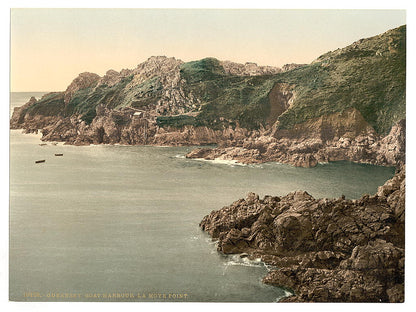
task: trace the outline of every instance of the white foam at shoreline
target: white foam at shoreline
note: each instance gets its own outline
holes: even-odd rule
[[[278,297],[275,302],[280,302],[280,300],[285,299],[283,298],[289,297],[293,295],[294,295],[294,293],[286,289],[282,288],[281,289],[283,290],[284,294],[282,297]]]
[[[234,160],[215,159],[211,160],[210,160],[202,158],[193,158],[193,160],[202,161],[211,163],[216,164],[226,165],[233,166],[237,165],[238,166],[247,166],[247,164],[239,163],[238,161]]]
[[[257,267],[261,267],[265,265],[264,262],[262,262],[261,258],[256,258],[252,260],[247,257],[245,257],[241,258],[239,254],[231,256],[231,260],[228,261],[224,264],[227,266],[231,265],[234,266],[240,266]]]

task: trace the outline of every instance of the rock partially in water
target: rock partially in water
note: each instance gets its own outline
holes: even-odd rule
[[[302,125],[298,125],[296,129],[289,131],[285,130],[273,134],[265,132],[261,135],[247,137],[240,143],[236,141],[228,142],[217,148],[192,151],[186,155],[189,158],[221,159],[236,160],[242,163],[280,162],[299,167],[313,167],[322,162],[346,160],[355,162],[389,166],[402,165],[405,161],[405,120],[399,121],[385,137],[379,137],[371,127],[363,119],[360,113],[355,110],[349,110],[342,115],[333,117],[332,124],[323,125],[321,120],[310,121]]]
[[[271,272],[263,279],[266,284],[291,288],[296,294],[283,300],[292,302],[404,302],[404,242],[405,165],[396,171],[396,175],[382,186],[374,196],[366,195],[357,200],[348,200],[343,197],[336,199],[315,199],[305,191],[296,191],[284,196],[267,196],[262,199],[254,193],[204,217],[200,224],[201,228],[218,241],[218,250],[224,253],[245,253],[253,257],[261,257],[264,262],[280,268]]]

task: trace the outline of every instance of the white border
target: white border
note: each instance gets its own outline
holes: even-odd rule
[[[411,0],[398,0],[394,1],[380,0],[376,1],[362,0],[336,1],[320,0],[311,1],[305,0],[281,1],[275,1],[259,0],[255,1],[245,0],[204,0],[200,1],[180,0],[154,0],[150,1],[136,0],[119,0],[115,1],[103,0],[62,0],[58,1],[48,0],[13,0],[7,0],[2,2],[8,3],[10,7],[17,8],[21,7],[42,8],[40,7],[49,8],[114,8],[245,8],[258,9],[262,8],[267,9],[402,9],[407,8],[411,5]]]
[[[113,1],[67,0],[55,1],[49,0],[37,1],[21,0],[11,1],[7,0],[1,2],[0,30],[2,35],[2,58],[1,67],[2,79],[0,87],[2,91],[2,107],[5,111],[1,115],[1,141],[4,147],[1,154],[2,199],[0,207],[2,214],[0,256],[0,302],[2,311],[80,311],[96,309],[107,311],[118,309],[129,311],[164,309],[186,311],[206,311],[214,309],[237,309],[241,311],[252,311],[253,309],[294,310],[344,311],[377,309],[378,311],[403,310],[415,310],[415,289],[413,285],[415,281],[413,237],[415,237],[415,213],[412,212],[414,200],[408,195],[406,203],[406,237],[407,241],[406,252],[406,304],[400,304],[284,304],[260,304],[186,303],[59,303],[22,303],[8,302],[8,176],[9,112],[8,108],[9,90],[9,50],[5,48],[9,42],[10,21],[9,8],[39,7],[52,8],[156,8],[235,8],[314,9],[407,9],[408,58],[407,83],[407,126],[408,130],[407,143],[408,148],[407,153],[407,194],[414,194],[414,166],[412,162],[415,156],[413,151],[415,126],[413,122],[414,110],[412,106],[416,105],[414,90],[415,82],[414,69],[415,62],[410,56],[416,57],[416,53],[414,45],[414,22],[416,18],[411,1],[365,1],[361,0],[339,1],[286,1],[281,3],[277,1],[248,1],[244,0],[236,1],[219,0],[203,1],[164,1],[160,0],[146,1],[131,1],[121,0]]]

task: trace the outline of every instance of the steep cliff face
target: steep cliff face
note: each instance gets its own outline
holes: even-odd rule
[[[299,67],[294,66],[290,71],[275,75],[268,96],[269,109],[265,129],[260,136],[247,138],[242,142],[232,142],[215,149],[199,149],[187,154],[188,158],[225,159],[232,159],[245,163],[276,161],[309,168],[321,162],[344,160],[383,165],[399,165],[405,161],[405,101],[406,27],[403,26],[374,37],[360,40],[345,48],[324,54],[311,64]]]
[[[287,287],[294,291],[294,296],[285,299],[285,301],[306,302],[404,302],[404,250],[405,168],[401,167],[393,178],[379,188],[377,194],[372,196],[366,195],[357,200],[348,200],[342,197],[338,199],[315,199],[305,191],[298,191],[282,196],[265,196],[262,200],[254,193],[204,217],[200,224],[201,228],[210,234],[213,239],[218,240],[218,250],[224,253],[247,253],[251,257],[261,257],[263,261],[280,269],[270,271],[264,279],[265,284]]]
[[[127,89],[138,90],[134,95],[132,104],[125,100],[122,106],[130,106],[152,112],[155,115],[172,115],[183,114],[195,110],[199,107],[199,103],[192,93],[185,94],[184,90],[186,82],[181,78],[180,71],[181,67],[184,63],[183,61],[162,56],[152,56],[145,62],[140,64],[132,71],[133,77],[132,81],[126,86]]]
[[[120,73],[110,69],[103,77],[90,73],[81,73],[64,92],[51,93],[36,101],[32,100],[14,112],[11,122],[11,129],[22,128],[29,132],[42,129],[43,139],[64,141],[71,144],[106,143],[141,144],[199,144],[216,143],[224,150],[198,151],[188,156],[233,158],[245,162],[279,161],[301,166],[314,166],[318,162],[344,159],[364,162],[395,165],[404,153],[403,124],[399,125],[391,132],[392,127],[405,118],[405,91],[406,27],[402,26],[375,37],[360,40],[345,48],[326,53],[309,65],[287,64],[283,69],[249,63],[241,64],[209,58],[185,63],[178,59],[161,56],[153,56],[133,69],[123,69]],[[245,138],[239,136],[242,132],[246,134]]]
[[[293,90],[294,86],[286,83],[276,83],[269,93],[268,98],[270,106],[270,111],[269,116],[267,122],[268,125],[273,125],[277,121],[278,117],[282,115],[293,103],[295,98]]]
[[[24,125],[25,119],[25,111],[31,106],[37,102],[37,100],[35,97],[31,97],[29,101],[27,103],[20,107],[15,107],[10,121],[10,126],[12,129],[17,128]]]
[[[96,109],[96,116],[89,125],[77,116],[63,118],[59,118],[42,129],[43,136],[42,141],[63,141],[69,144],[79,145],[98,144],[155,145],[169,145],[173,146],[190,145],[207,145],[234,140],[242,140],[248,137],[251,133],[246,129],[237,127],[233,128],[230,127],[219,130],[215,130],[207,127],[187,125],[181,128],[163,127],[159,127],[155,119],[152,119],[149,113],[139,112],[130,108],[124,108],[120,110],[111,110],[100,104]]]
[[[100,76],[94,73],[85,72],[80,74],[79,75],[79,76],[73,80],[71,84],[69,85],[64,93],[64,103],[67,104],[70,102],[73,96],[77,91],[89,88],[95,86],[100,79]]]
[[[362,39],[344,48],[326,53],[309,65],[280,74],[279,81],[293,84],[296,86],[294,90],[297,95],[292,107],[279,117],[279,129],[292,129],[294,125],[303,123],[308,120],[342,111],[348,108],[356,108],[379,135],[386,135],[394,124],[405,117],[406,46],[406,26],[402,26],[374,37]]]
[[[204,148],[193,150],[185,156],[191,158],[234,160],[243,163],[260,163],[272,161],[289,164],[300,167],[313,167],[322,162],[346,160],[355,162],[389,166],[405,164],[405,120],[400,121],[393,127],[388,135],[384,137],[379,136],[370,125],[367,124],[355,109],[340,114],[330,115],[325,118],[320,117],[297,126],[290,131],[279,131],[277,135],[269,136],[267,131],[261,135],[248,137],[243,140],[229,142],[224,146],[213,148]],[[339,122],[341,127],[334,127]]]
[[[33,97],[23,106],[14,108],[13,114],[10,123],[10,129],[18,129],[22,128],[25,132],[35,132],[49,125],[54,124],[57,120],[61,119],[61,113],[65,108],[63,92],[58,92],[56,93],[49,93],[44,95],[39,101]],[[36,105],[41,101],[42,101],[42,105]]]

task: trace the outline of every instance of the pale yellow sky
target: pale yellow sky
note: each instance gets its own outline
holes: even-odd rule
[[[325,52],[343,47],[361,38],[373,36],[406,23],[406,12],[402,10],[248,10],[140,9],[11,9],[11,91],[62,91],[81,72],[89,71],[102,75],[109,69],[133,68],[153,55],[173,56],[186,61],[196,60],[209,56],[237,62],[255,62],[261,65],[281,66],[287,63],[309,63]]]

